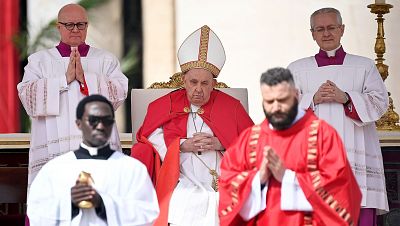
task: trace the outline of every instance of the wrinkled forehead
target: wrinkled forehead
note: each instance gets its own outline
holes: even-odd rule
[[[212,81],[214,78],[211,72],[207,70],[199,68],[194,68],[188,71],[184,74],[185,78],[191,80],[191,79],[195,79],[199,81]]]

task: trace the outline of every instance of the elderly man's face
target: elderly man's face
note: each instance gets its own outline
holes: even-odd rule
[[[212,73],[204,69],[200,69],[194,68],[185,73],[183,79],[188,98],[190,103],[196,106],[202,106],[208,102],[212,91],[216,83],[216,81],[213,77]]]
[[[57,28],[59,32],[61,37],[61,41],[69,45],[74,47],[79,45],[85,42],[86,37],[87,33],[88,21],[87,16],[85,11],[82,7],[75,5],[68,5],[61,9],[58,19]],[[72,24],[76,24],[71,28]]]
[[[261,85],[261,89],[263,100],[263,106],[265,115],[269,122],[275,129],[280,130],[289,128],[292,123],[297,115],[298,99],[298,94],[294,86],[287,82],[283,82],[273,86],[271,86],[264,84]]]
[[[93,101],[95,102],[90,102],[85,105],[85,110],[82,119],[75,120],[78,127],[82,132],[83,138],[83,142],[87,145],[92,147],[96,147],[104,145],[110,138],[114,121],[112,110],[109,105],[103,102],[97,101]]]
[[[318,14],[313,18],[314,23],[314,27],[312,29],[312,34],[313,38],[317,43],[320,48],[326,51],[334,50],[336,48],[340,45],[340,40],[343,35],[344,31],[344,25],[338,24],[337,17],[335,13],[324,13],[322,14]]]

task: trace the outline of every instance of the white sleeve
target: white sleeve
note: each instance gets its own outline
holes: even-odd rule
[[[84,71],[85,79],[90,94],[100,94],[106,97],[112,104],[115,111],[123,103],[127,96],[128,92],[128,78],[123,74],[121,70],[120,63],[117,58],[113,55],[105,51],[101,51],[104,56],[100,60],[101,73],[97,73],[86,71]]]
[[[268,189],[268,184],[267,182],[262,190],[261,189],[260,176],[258,171],[257,173],[254,178],[253,178],[251,191],[248,198],[245,202],[242,208],[239,213],[242,218],[246,221],[247,221],[254,217],[266,208],[266,197]]]
[[[287,169],[284,174],[281,187],[281,194],[285,194],[281,196],[281,210],[298,211],[313,211],[313,209],[311,205],[306,198],[304,193],[299,185],[295,172],[291,170]]]
[[[28,115],[32,117],[49,116],[58,116],[60,113],[60,103],[62,87],[61,80],[64,80],[66,86],[66,80],[65,75],[60,75],[61,72],[57,71],[47,77],[44,76],[43,71],[44,66],[38,54],[34,54],[33,56],[28,57],[28,63],[24,69],[24,75],[22,81],[17,85],[18,95]]]
[[[148,138],[148,140],[152,143],[154,147],[158,152],[162,161],[163,161],[167,151],[167,148],[164,139],[163,133],[163,129],[160,127],[153,131]]]
[[[107,221],[107,225],[112,225],[147,226],[151,226],[159,214],[159,207],[156,193],[145,166],[140,163],[133,163],[133,161],[128,161],[122,162],[118,164],[127,164],[122,166],[120,172],[124,174],[124,181],[115,180],[116,189],[111,189],[107,186],[103,187],[103,190],[95,188],[102,198],[106,209]],[[119,189],[118,192],[113,190]]]
[[[60,92],[67,91],[69,87],[68,86],[66,77],[60,77],[59,80],[59,88]]]

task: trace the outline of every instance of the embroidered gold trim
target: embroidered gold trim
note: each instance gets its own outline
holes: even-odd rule
[[[324,201],[328,206],[332,209],[345,221],[351,226],[353,226],[354,222],[349,212],[339,204],[339,202],[321,186],[321,176],[317,164],[317,157],[318,159],[317,152],[318,154],[317,145],[317,138],[318,132],[319,120],[316,120],[311,123],[308,142],[307,166],[309,172],[312,180],[313,186],[316,192]]]
[[[208,48],[209,40],[209,36],[210,28],[206,25],[201,28],[200,43],[199,48],[199,52],[198,59],[200,62],[206,62],[207,60]]]
[[[256,162],[257,158],[257,152],[256,148],[258,143],[258,140],[261,129],[259,125],[257,125],[252,127],[251,136],[250,134],[249,149],[251,150],[249,154],[249,161],[252,165],[253,164]],[[256,168],[255,164],[253,167],[254,168]]]
[[[202,115],[200,114],[204,114],[204,109],[203,108],[199,108],[197,111],[197,114]]]
[[[234,206],[237,205],[238,201],[238,190],[241,183],[245,180],[248,175],[249,177],[249,172],[245,171],[243,171],[236,176],[236,178],[231,181],[231,184],[232,190],[230,194],[231,196],[231,204],[228,206],[223,210],[221,210],[221,214],[224,216],[231,212]],[[252,127],[252,129],[251,134],[249,140],[249,149],[250,147],[249,160],[252,165],[254,170],[256,167],[255,163],[256,161],[256,147],[261,129],[259,125],[256,125]]]
[[[205,69],[211,72],[215,78],[219,76],[220,71],[217,67],[210,63],[203,61],[193,61],[180,65],[182,73],[184,73],[194,68],[200,68]]]
[[[204,114],[205,110],[202,108],[200,108],[195,112],[192,113],[195,113],[200,114],[198,115]],[[192,112],[191,109],[190,107],[184,107],[183,111],[186,113],[191,113]]]
[[[314,225],[312,223],[312,213],[308,212],[306,212],[304,216],[304,226],[310,226]]]
[[[184,84],[182,78],[183,73],[179,72],[171,76],[169,81],[167,82],[156,82],[152,84],[147,88],[150,89],[156,89],[169,88],[176,89],[184,87]],[[222,82],[217,82],[214,88],[229,88],[229,86]]]

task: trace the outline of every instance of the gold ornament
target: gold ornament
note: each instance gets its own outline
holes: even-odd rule
[[[91,176],[91,174],[83,171],[79,174],[78,178],[79,184],[83,184],[92,185],[94,182]],[[89,201],[82,201],[78,203],[78,207],[84,209],[89,209],[94,207],[93,203]]]

